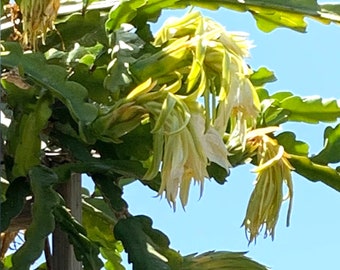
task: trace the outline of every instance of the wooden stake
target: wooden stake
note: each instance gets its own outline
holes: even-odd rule
[[[56,227],[52,237],[53,245],[53,257],[51,270],[82,270],[82,263],[77,261],[75,257],[72,245],[70,245],[67,236],[60,228]],[[66,205],[70,210],[72,215],[81,223],[82,212],[81,189],[81,174],[73,174],[68,182],[60,186],[58,191],[63,197],[65,201]]]

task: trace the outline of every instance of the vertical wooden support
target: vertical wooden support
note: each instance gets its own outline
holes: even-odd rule
[[[82,270],[82,264],[76,260],[73,249],[72,245],[70,245],[67,236],[60,228],[56,227],[52,237],[53,245],[53,251],[52,270]],[[68,182],[62,185],[58,190],[63,197],[65,201],[66,205],[71,211],[72,215],[81,223],[82,212],[81,191],[81,174],[73,174]]]

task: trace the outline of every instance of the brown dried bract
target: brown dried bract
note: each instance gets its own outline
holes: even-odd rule
[[[8,72],[2,74],[2,78],[6,80],[8,82],[12,83],[18,87],[24,90],[30,89],[32,86],[26,82],[24,78],[19,74],[19,72],[18,68],[15,67]]]
[[[13,4],[8,4],[4,6],[4,12],[6,17],[9,18],[13,25],[13,33],[9,36],[9,40],[12,41],[21,41],[22,39],[22,13],[21,13],[19,5],[15,4],[17,3],[11,3]]]

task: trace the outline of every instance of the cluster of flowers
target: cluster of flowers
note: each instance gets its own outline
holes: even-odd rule
[[[20,10],[22,14],[23,28],[23,37],[22,42],[25,47],[29,46],[34,50],[36,50],[38,37],[42,39],[43,44],[45,43],[45,39],[47,31],[54,29],[54,22],[57,16],[60,5],[60,0],[21,0],[20,3]]]
[[[153,155],[144,180],[153,179],[160,170],[162,180],[159,195],[164,193],[170,204],[175,208],[178,196],[183,207],[187,204],[190,185],[192,181],[199,183],[202,193],[205,179],[210,178],[206,168],[212,161],[228,171],[231,166],[228,160],[232,153],[227,149],[234,149],[238,144],[242,151],[249,147],[253,149],[250,153],[257,156],[258,168],[254,171],[258,174],[254,191],[250,199],[244,225],[250,236],[250,242],[256,237],[264,224],[266,224],[266,233],[273,235],[279,211],[283,198],[283,182],[287,183],[289,192],[288,197],[292,196],[291,172],[292,168],[288,161],[288,156],[277,142],[267,134],[274,132],[276,128],[261,130],[256,129],[256,122],[260,112],[261,104],[255,89],[249,78],[252,72],[243,59],[249,56],[250,43],[244,33],[226,31],[221,25],[197,12],[190,12],[182,18],[170,18],[156,35],[153,44],[159,51],[145,55],[129,64],[129,73],[140,84],[116,103],[110,113],[115,119],[109,126],[114,131],[119,123],[119,135],[113,140],[119,140],[119,136],[130,131],[142,122],[151,123],[153,138]]]

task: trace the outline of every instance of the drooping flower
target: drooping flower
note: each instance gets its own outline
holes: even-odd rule
[[[31,46],[35,50],[37,46],[37,41],[38,37],[41,37],[43,45],[45,42],[46,34],[48,30],[54,30],[54,22],[57,16],[58,11],[60,6],[60,0],[20,0],[20,7],[23,17],[23,44],[26,46]]]
[[[223,140],[227,136],[232,141],[245,146],[247,132],[255,127],[260,105],[257,94],[249,79],[251,72],[243,59],[248,56],[251,45],[245,34],[226,31],[222,26],[210,19],[203,16],[198,12],[190,12],[183,17],[168,20],[156,35],[154,40],[152,49],[144,48],[148,53],[128,63],[127,70],[134,84],[140,85],[128,93],[123,102],[142,107],[143,117],[149,121],[153,138],[153,146],[152,157],[144,164],[149,168],[143,179],[152,179],[160,172],[162,177],[159,195],[165,192],[167,200],[175,206],[178,195],[183,206],[187,205],[189,188],[192,182],[198,182],[203,190],[204,180],[209,177],[207,167],[212,161],[228,171],[231,166],[228,160],[228,148]]]
[[[204,180],[209,177],[207,167],[210,162],[214,162],[223,168],[228,171],[230,166],[228,162],[228,153],[222,139],[216,130],[212,126],[205,132],[205,119],[201,111],[190,111],[190,119],[188,123],[181,127],[178,123],[183,123],[182,116],[175,111],[167,113],[168,117],[163,120],[169,124],[163,123],[160,129],[154,130],[154,151],[153,164],[145,175],[145,179],[152,179],[158,172],[160,167],[162,181],[159,191],[160,196],[165,191],[167,200],[175,207],[178,194],[183,207],[187,204],[190,186],[192,181],[198,182],[201,188],[202,195],[204,184]],[[151,116],[160,119],[161,111],[157,116],[154,111]],[[177,102],[184,102],[184,100],[180,100]]]
[[[235,73],[231,79],[228,96],[220,95],[220,101],[214,125],[221,133],[225,130],[229,120],[230,128],[230,140],[237,137],[241,145],[245,146],[245,137],[248,130],[255,128],[256,124],[256,120],[260,111],[260,102],[255,89],[246,75]]]
[[[195,100],[203,96],[205,109],[206,127],[212,124],[222,137],[228,125],[231,140],[237,137],[241,144],[245,147],[245,135],[248,130],[255,128],[256,119],[260,111],[260,104],[259,99],[255,90],[249,79],[252,72],[245,62],[244,58],[249,56],[249,50],[252,46],[251,42],[247,39],[247,34],[240,32],[230,32],[225,30],[223,26],[212,20],[203,16],[198,12],[192,12],[180,19],[170,18],[155,37],[155,45],[170,44],[162,50],[172,47],[175,44],[184,51],[185,58],[177,65],[182,67],[189,59],[188,55],[192,58],[187,73],[186,79],[183,84],[185,88],[186,99]],[[175,61],[180,59],[173,56],[168,58]],[[178,49],[173,52],[178,53]]]
[[[293,193],[293,187],[291,175],[291,171],[294,169],[290,164],[288,160],[289,156],[284,150],[283,146],[279,145],[275,139],[271,138],[267,135],[265,133],[274,129],[266,128],[268,129],[260,129],[252,131],[247,134],[248,143],[258,145],[257,156],[258,165],[254,170],[257,174],[254,191],[252,193],[249,201],[245,219],[244,218],[243,224],[246,230],[249,234],[249,242],[252,242],[257,236],[264,225],[265,227],[265,236],[269,235],[273,238],[274,236],[275,228],[279,215],[280,208],[283,201],[289,199],[289,204],[287,216],[287,227],[289,223],[291,209]],[[284,187],[284,183],[287,187],[287,195],[283,197]]]

